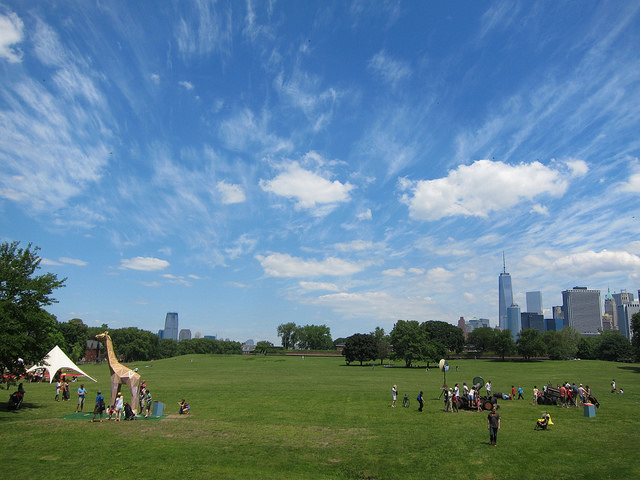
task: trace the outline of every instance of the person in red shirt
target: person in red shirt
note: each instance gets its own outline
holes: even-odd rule
[[[567,392],[565,387],[563,384],[560,388],[561,404],[562,408],[564,408],[567,406],[566,403],[566,396]]]

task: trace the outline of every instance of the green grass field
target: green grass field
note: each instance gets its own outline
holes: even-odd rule
[[[194,356],[136,364],[156,400],[163,402],[168,416],[160,421],[106,422],[98,423],[62,418],[75,410],[77,384],[73,384],[70,402],[54,402],[55,384],[26,384],[25,406],[17,412],[5,410],[10,391],[4,391],[0,413],[0,435],[4,476],[32,479],[81,477],[227,479],[392,479],[457,478],[499,479],[564,478],[624,479],[639,478],[640,365],[590,361],[500,362],[484,360],[453,360],[446,383],[470,383],[476,375],[493,381],[494,391],[510,391],[511,384],[525,388],[526,401],[501,401],[502,428],[496,448],[488,445],[487,414],[464,410],[456,414],[444,412],[439,397],[443,376],[437,369],[402,368],[346,366],[341,358],[292,357]],[[566,381],[589,384],[601,405],[595,418],[584,417],[582,408],[566,409],[531,405],[532,387],[549,381],[555,384]],[[106,364],[82,366],[100,383],[84,382],[90,393],[86,410],[90,410],[96,390],[109,391],[109,372]],[[537,417],[548,408],[555,424],[547,431],[533,431]],[[192,415],[177,416],[177,402],[184,397],[192,404]],[[399,387],[399,407],[390,409],[392,384]],[[625,391],[624,396],[608,393],[612,377]],[[417,391],[425,390],[425,412],[417,412]],[[408,392],[412,406],[402,409],[400,400]]]

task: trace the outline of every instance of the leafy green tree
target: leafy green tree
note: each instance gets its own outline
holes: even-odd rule
[[[632,355],[632,350],[630,342],[622,333],[615,331],[608,331],[601,334],[601,339],[597,353],[599,359],[609,361],[617,361],[629,359]]]
[[[525,329],[518,333],[518,338],[516,342],[517,350],[519,355],[523,356],[525,360],[529,360],[532,358],[544,355],[546,351],[546,346],[539,331],[535,329]]]
[[[159,339],[159,358],[167,358],[174,357],[178,355],[178,342],[172,339]]]
[[[598,352],[601,339],[600,337],[582,337],[578,345],[577,357],[583,359],[589,360],[593,360],[598,359]]]
[[[482,353],[491,349],[493,345],[496,332],[494,329],[487,327],[481,327],[475,329],[468,334],[467,340],[468,344],[472,345],[481,353]]]
[[[501,357],[504,362],[505,356],[511,355],[516,352],[516,345],[511,335],[511,331],[508,329],[500,331],[496,331],[492,348],[495,353]]]
[[[64,341],[59,331],[56,318],[42,308],[57,302],[51,295],[53,291],[64,286],[65,279],[59,280],[55,274],[49,273],[37,275],[41,260],[38,255],[39,248],[29,244],[26,249],[19,248],[19,242],[5,243],[0,243],[0,371],[17,376],[25,374],[25,365],[39,362],[53,346]]]
[[[298,328],[296,324],[292,322],[282,324],[277,327],[277,336],[281,338],[282,346],[284,350],[290,349],[294,347],[296,343],[296,332]]]
[[[378,327],[371,334],[375,338],[376,342],[376,348],[377,352],[376,359],[380,359],[380,364],[384,364],[383,363],[385,359],[389,358],[391,341],[390,340],[390,336],[385,334],[384,328]]]
[[[412,321],[398,320],[391,331],[390,338],[393,349],[393,354],[395,358],[404,359],[406,367],[410,367],[413,361],[424,359],[427,352],[425,352],[428,341],[426,330],[420,327],[420,324],[416,321]]]
[[[66,352],[69,352],[68,356],[73,360],[76,361],[84,357],[86,352],[86,342],[91,339],[88,327],[84,324],[82,320],[78,318],[74,318],[65,323],[58,323],[58,328],[64,338],[64,348],[61,346]]]
[[[430,334],[430,338],[440,343],[449,352],[457,353],[461,352],[464,348],[465,343],[464,332],[458,327],[449,323],[440,321],[427,321],[422,324],[426,331]]]
[[[632,348],[635,362],[640,362],[640,313],[637,313],[632,316],[631,324],[632,338]]]
[[[357,360],[362,365],[364,361],[375,360],[377,355],[377,345],[374,336],[370,334],[362,334],[358,333],[351,336],[346,339],[345,346],[342,353],[345,359],[348,364]]]
[[[271,342],[265,341],[259,341],[256,345],[255,352],[265,355],[274,351],[274,346]]]
[[[322,325],[319,326],[315,325],[308,325],[298,328],[296,334],[298,338],[297,343],[298,347],[303,350],[333,350],[333,344],[330,333],[329,327]]]
[[[568,359],[570,355],[567,348],[566,348],[560,331],[547,331],[542,335],[542,339],[545,343],[548,356],[552,360],[563,360]]]

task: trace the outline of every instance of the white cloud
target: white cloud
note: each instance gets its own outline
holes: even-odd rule
[[[565,162],[569,168],[571,172],[571,177],[581,177],[587,174],[589,170],[588,164],[584,161],[579,159],[571,159]]]
[[[635,173],[629,177],[627,181],[623,182],[618,186],[618,190],[622,192],[636,193],[640,193],[640,173]]]
[[[150,79],[156,84],[159,84],[160,82],[160,77],[159,75],[154,73],[150,75]]]
[[[166,268],[170,265],[168,261],[156,258],[150,257],[133,257],[135,258],[121,260],[120,269],[127,269],[145,271],[153,271],[162,270]]]
[[[298,283],[304,290],[313,291],[321,290],[332,291],[340,291],[339,287],[333,283],[321,282],[306,282],[302,281]]]
[[[525,200],[530,200],[544,194],[551,196],[563,194],[568,186],[561,173],[537,162],[526,164],[522,163],[514,166],[488,160],[479,160],[470,165],[461,165],[455,170],[450,171],[447,177],[433,180],[422,180],[411,184],[405,179],[400,179],[399,183],[400,189],[410,189],[412,196],[404,195],[403,199],[409,206],[411,217],[418,220],[436,220],[446,217],[462,215],[469,216],[486,217],[489,213],[510,208]]]
[[[357,213],[357,218],[360,220],[371,220],[372,218],[372,213],[370,209],[366,209],[365,211],[358,214]]]
[[[66,264],[70,264],[78,266],[86,266],[88,262],[78,259],[71,258],[65,257],[61,257],[60,256],[59,261]]]
[[[296,161],[287,166],[285,171],[271,180],[260,180],[260,186],[265,191],[296,200],[297,208],[313,208],[318,204],[332,204],[350,200],[349,192],[354,188],[349,182],[344,184],[338,181],[331,181],[313,172],[301,168]]]
[[[600,252],[595,251],[588,251],[570,255],[559,258],[553,262],[552,267],[555,270],[574,277],[586,277],[613,273],[624,274],[640,273],[640,257],[625,251],[610,251],[604,250]]]
[[[23,31],[24,25],[21,19],[14,13],[10,13],[7,15],[0,15],[0,58],[5,58],[11,63],[19,63],[22,59],[22,51],[11,46],[20,43],[23,39]]]
[[[394,87],[402,80],[411,76],[412,71],[409,65],[404,62],[389,57],[384,50],[382,50],[374,55],[369,61],[368,66],[373,72],[381,77],[385,83],[389,84]]]
[[[345,252],[352,251],[360,251],[369,250],[373,248],[374,246],[373,242],[360,240],[356,240],[348,243],[337,243],[333,245],[337,250]]]
[[[329,276],[340,276],[351,275],[362,271],[364,267],[362,265],[333,257],[330,257],[320,261],[316,260],[307,260],[286,254],[275,253],[266,256],[258,255],[255,257],[260,263],[263,268],[266,275],[274,277],[312,277],[328,275]]]
[[[403,267],[401,267],[397,268],[384,270],[382,272],[383,275],[394,277],[403,277],[406,275],[406,271]]]
[[[535,213],[537,213],[545,216],[549,216],[549,212],[547,207],[543,205],[539,204],[534,204],[530,211],[530,212]]]
[[[187,90],[193,90],[194,86],[191,82],[185,81],[179,81],[178,84]]]
[[[246,197],[243,190],[239,185],[229,184],[224,181],[219,181],[216,186],[218,190],[222,197],[223,204],[228,204],[241,203],[245,201]]]

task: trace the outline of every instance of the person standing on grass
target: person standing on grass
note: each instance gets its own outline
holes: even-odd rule
[[[501,428],[501,421],[500,416],[497,412],[497,406],[498,405],[494,404],[491,411],[488,415],[488,429],[490,433],[490,445],[497,446],[497,436],[498,432]]]
[[[419,405],[418,411],[422,412],[423,410],[424,402],[423,395],[423,391],[420,391],[420,392],[417,398]]]
[[[95,418],[99,413],[100,418],[99,422],[102,423],[102,419],[103,413],[105,410],[105,402],[100,390],[99,391],[98,389],[97,394],[95,401],[94,411],[93,416],[90,422],[94,422]]]
[[[122,393],[118,392],[115,403],[115,421],[120,421],[121,419],[122,412],[123,408],[123,400]]]
[[[150,415],[151,411],[152,403],[152,397],[150,392],[147,388],[146,392],[147,392],[145,396],[145,413],[144,417],[146,418]]]
[[[533,404],[536,405],[537,405],[539,391],[537,388],[537,386],[534,386],[533,391]]]
[[[59,379],[56,383],[56,388],[55,401],[59,401],[60,399],[60,392],[62,385]]]
[[[85,400],[86,392],[87,394],[85,387],[84,389],[84,384],[81,384],[77,391],[78,397],[77,407],[76,408],[75,413],[78,413],[78,411],[82,412],[83,410]]]
[[[394,408],[395,408],[396,404],[398,389],[397,391],[397,385],[393,385],[392,390],[392,403],[391,407]]]
[[[492,387],[491,380],[488,380],[486,384],[485,383],[486,395],[489,397],[491,397]]]
[[[518,400],[520,399],[524,399],[523,392],[523,390],[521,386],[519,384],[518,391]]]

